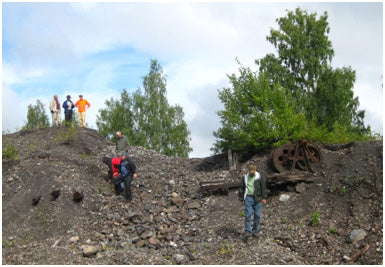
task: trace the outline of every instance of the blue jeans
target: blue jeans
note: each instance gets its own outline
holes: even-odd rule
[[[260,218],[262,210],[262,203],[260,202],[256,204],[255,205],[254,197],[250,196],[247,196],[245,202],[245,231],[255,234],[259,232],[259,226]],[[253,214],[254,213],[253,227],[251,229],[251,218]]]

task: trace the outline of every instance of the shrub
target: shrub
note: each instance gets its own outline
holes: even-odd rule
[[[328,233],[328,235],[335,234],[336,233],[336,229],[334,227],[330,227]]]
[[[17,160],[18,158],[18,156],[16,152],[15,146],[12,144],[8,144],[5,149],[3,148],[2,152],[2,156],[3,160]]]
[[[74,142],[76,138],[77,132],[77,130],[75,126],[71,125],[68,127],[66,127],[58,133],[58,135],[55,139],[55,143],[58,144],[70,144]]]
[[[312,215],[312,225],[314,226],[318,226],[319,224],[319,212],[313,212]]]

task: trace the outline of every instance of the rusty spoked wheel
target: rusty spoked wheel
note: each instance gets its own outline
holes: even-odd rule
[[[295,164],[295,168],[302,170],[308,170],[306,162],[306,152],[300,147],[299,146],[297,154],[295,158],[296,163]],[[298,146],[298,144],[295,145]]]
[[[322,160],[322,155],[319,148],[316,145],[312,144],[307,144],[305,148],[308,160],[310,161],[308,162],[320,163]]]
[[[271,152],[270,157],[270,161],[272,165],[278,172],[282,172],[293,171],[296,169],[308,171],[312,171],[310,164],[313,163],[320,163],[322,160],[322,155],[318,147],[308,141],[299,140],[298,142],[290,144],[283,145],[276,149]]]
[[[281,172],[290,171],[293,163],[294,157],[294,145],[292,144],[286,144],[279,147],[272,152],[271,157],[273,165],[278,172]]]
[[[309,164],[314,163],[320,163],[322,160],[322,155],[319,149],[316,145],[308,143],[307,143],[303,145],[303,149],[299,149],[299,157],[297,157],[297,167],[301,169],[302,170],[307,170],[305,159],[305,156]]]

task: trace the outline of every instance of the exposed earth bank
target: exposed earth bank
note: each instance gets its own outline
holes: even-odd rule
[[[102,161],[103,156],[111,157],[114,152],[114,145],[97,134],[95,130],[79,128],[71,133],[63,129],[50,128],[15,133],[1,136],[3,152],[9,143],[14,146],[18,155],[18,160],[2,160],[2,264],[236,264],[383,264],[383,141],[375,141],[333,145],[319,144],[323,157],[322,163],[312,166],[314,173],[308,174],[305,181],[298,183],[286,183],[278,187],[268,183],[269,194],[268,203],[264,205],[259,236],[245,240],[241,238],[244,223],[243,208],[237,197],[237,189],[231,189],[226,193],[219,191],[200,191],[200,182],[220,180],[229,181],[239,181],[241,173],[246,173],[247,162],[241,164],[241,172],[229,171],[227,155],[220,155],[199,159],[180,159],[167,157],[139,147],[131,147],[129,155],[137,165],[138,178],[132,182],[133,202],[126,202],[122,196],[115,195],[110,185],[104,180],[109,168]],[[270,151],[252,156],[261,174],[269,178],[273,173],[267,162]],[[75,190],[85,196],[79,203],[72,200]],[[51,193],[55,190],[60,190],[60,194],[55,200]],[[41,196],[36,205],[32,205],[32,199]]]

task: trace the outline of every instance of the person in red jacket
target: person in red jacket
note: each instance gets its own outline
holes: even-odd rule
[[[89,109],[91,105],[90,104],[86,99],[83,99],[83,95],[79,95],[79,100],[75,103],[75,107],[77,107],[78,108],[79,120],[80,127],[86,127],[85,115],[86,109]]]
[[[111,161],[112,172],[112,176],[108,182],[111,183],[111,181],[114,185],[115,192],[118,196],[119,195],[122,189],[119,181],[118,180],[120,176],[121,170],[121,158],[117,156],[115,156]]]

